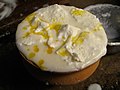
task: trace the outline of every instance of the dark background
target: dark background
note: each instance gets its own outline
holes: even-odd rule
[[[109,3],[117,5],[120,5],[118,1],[117,3],[117,0],[85,0],[87,1],[83,0],[18,0],[16,9],[14,11],[9,17],[4,19],[1,21],[0,22],[0,90],[44,90],[86,90],[90,84],[95,83],[97,83],[101,85],[103,90],[120,90],[120,52],[112,53],[113,54],[108,54],[102,58],[99,66],[95,73],[89,78],[86,80],[77,84],[73,85],[64,86],[46,85],[46,83],[38,81],[37,79],[31,76],[24,66],[22,62],[22,58],[18,51],[16,47],[15,40],[15,34],[17,27],[17,26],[26,16],[39,8],[43,7],[44,4],[52,4],[56,3],[68,5],[72,5],[83,8],[91,4],[102,3]]]

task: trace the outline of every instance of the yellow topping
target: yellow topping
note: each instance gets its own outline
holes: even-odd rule
[[[34,52],[39,52],[39,49],[37,45],[34,45],[33,48]]]
[[[46,46],[48,45],[47,42],[42,43]]]
[[[44,22],[48,23],[48,21],[43,20],[42,17],[39,17],[38,20],[40,22]]]
[[[36,14],[37,13],[33,13],[31,14],[25,18],[26,22],[27,20],[29,24],[34,18]]]
[[[49,54],[51,54],[52,53],[54,48],[50,47],[47,43],[48,42],[44,42],[43,44],[48,47],[46,52]]]
[[[31,49],[27,48],[27,52],[28,51]]]
[[[30,26],[30,32],[36,34],[37,35],[41,35],[46,39],[48,39],[49,38],[48,33],[46,30],[47,29],[42,28],[44,29],[39,32],[35,32],[36,29],[38,28],[39,22],[35,22],[34,24]]]
[[[35,53],[31,52],[30,54],[29,52],[28,58],[33,58],[35,55]]]
[[[77,39],[75,36],[74,40],[75,38],[75,41],[73,41],[73,44],[78,44],[76,45],[81,44],[83,43],[85,38],[87,37],[90,32],[87,32],[85,31],[81,33]]]
[[[72,9],[71,12],[72,15],[76,15],[77,16],[82,15],[87,11],[75,9]]]
[[[46,22],[47,22],[41,19],[40,17],[37,21],[32,22],[36,14],[35,13],[33,13],[27,17],[25,20],[28,21],[29,24],[30,24],[30,33],[26,33],[26,35],[24,37],[26,37],[29,36],[30,33],[33,33],[38,35],[42,35],[45,39],[48,39],[49,38],[48,33],[46,29],[48,28],[52,30],[55,30],[58,33],[59,30],[59,31],[62,25],[60,23],[54,23],[44,28],[43,28],[43,30],[40,31],[40,32],[35,32],[36,29],[38,28],[38,26],[40,24],[41,21]],[[53,18],[53,21],[55,22],[55,19]],[[23,28],[26,29],[26,27]],[[32,22],[32,23],[31,22]]]
[[[104,30],[102,25],[99,23],[93,30],[93,32],[96,32],[102,29],[103,30]]]
[[[64,20],[66,18],[62,17],[61,19]]]
[[[25,26],[21,29],[26,30],[27,30],[27,26]]]
[[[58,34],[58,32],[61,28],[62,25],[59,23],[55,23],[53,24],[48,27],[52,30],[55,30]]]
[[[52,22],[56,22],[56,19],[54,18],[53,17]]]
[[[30,32],[26,32],[23,37],[24,38],[28,37],[30,34]]]
[[[72,36],[68,36],[66,40],[67,41],[62,42],[62,44],[56,51],[57,54],[61,56],[66,56],[70,55],[68,51],[64,48],[64,46],[70,38]]]
[[[51,54],[53,52],[53,48],[48,46],[47,51],[48,54]]]
[[[30,33],[34,33],[35,34],[42,35],[46,40],[48,37],[48,35],[46,30],[45,29],[49,27],[43,28],[42,32],[35,32],[35,31],[38,27],[40,23],[40,22],[44,22],[48,23],[48,22],[40,18],[42,17],[40,17],[36,20],[34,20],[36,13],[33,13],[31,14],[24,19],[29,23],[30,29]],[[22,28],[25,29],[26,29],[26,27]]]
[[[40,67],[41,66],[42,66],[43,63],[44,65],[44,60],[42,58],[41,61],[40,59],[38,63]]]
[[[77,36],[72,37],[72,41],[73,43],[78,39],[79,35],[75,35]]]
[[[39,60],[38,64],[41,70],[46,70],[47,68],[43,66],[44,62],[44,60],[42,59],[40,60]]]
[[[31,33],[35,33],[33,32],[38,28],[39,22],[35,21],[37,22],[33,22],[35,23],[30,25],[30,29]]]
[[[58,52],[57,50],[57,54],[61,56],[68,56],[69,54],[69,53],[65,48],[61,48],[61,50],[60,48]]]
[[[33,32],[37,29],[41,19],[35,20],[37,21],[34,20],[36,13],[34,13],[30,14],[29,16],[26,16],[28,17],[24,19],[27,21],[28,21],[30,28],[30,32],[33,33],[35,33]],[[33,23],[33,21],[34,21],[34,22]]]
[[[46,39],[48,39],[49,38],[48,33],[45,29],[39,32],[34,32],[34,34],[41,35]]]

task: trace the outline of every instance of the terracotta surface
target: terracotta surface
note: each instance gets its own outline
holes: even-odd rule
[[[39,8],[43,7],[44,4],[52,4],[57,3],[69,5],[74,5],[78,7],[84,7],[91,4],[91,3],[95,4],[96,3],[110,3],[119,5],[120,4],[116,1],[118,0],[108,0],[104,1],[98,0],[99,1],[93,0],[92,1],[78,0],[69,2],[69,0],[45,0],[18,0],[18,5],[14,12],[7,18],[1,21],[0,22],[0,90],[87,90],[87,89],[90,84],[97,83],[101,85],[103,90],[120,90],[120,52],[114,53],[113,55],[113,53],[109,55],[108,54],[102,58],[99,65],[97,69],[94,73],[92,73],[94,74],[84,81],[77,84],[73,85],[62,86],[48,85],[48,83],[41,82],[33,77],[26,69],[23,64],[21,55],[19,53],[16,47],[15,42],[15,34],[18,23],[22,20],[29,14]],[[109,51],[111,50],[108,47]],[[82,2],[77,2],[80,1]]]
[[[71,85],[79,83],[85,80],[91,76],[95,71],[97,68],[99,64],[100,60],[99,60],[95,63],[88,67],[82,70],[76,72],[64,73],[54,73],[41,71],[35,64],[25,58],[23,60],[24,65],[29,73],[34,77],[39,80],[45,82],[46,82],[52,85]]]

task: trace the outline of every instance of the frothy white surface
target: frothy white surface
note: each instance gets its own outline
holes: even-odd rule
[[[76,8],[72,6],[68,6],[60,5],[55,4],[48,7],[42,8],[38,10],[29,16],[19,24],[16,34],[16,43],[18,48],[23,54],[28,59],[32,61],[37,65],[43,70],[47,71],[60,72],[68,72],[77,71],[86,67],[94,63],[104,55],[106,54],[106,52],[107,38],[104,30],[101,25],[99,21],[95,16],[88,12],[81,9]]]

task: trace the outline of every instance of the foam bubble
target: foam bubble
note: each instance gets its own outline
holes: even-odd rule
[[[102,90],[101,86],[100,85],[95,83],[96,84],[90,84],[90,87],[89,85],[88,90]]]

